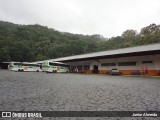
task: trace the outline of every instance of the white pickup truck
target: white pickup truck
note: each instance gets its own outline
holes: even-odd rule
[[[111,69],[109,74],[112,75],[119,75],[120,73],[118,69],[116,68],[112,69]]]

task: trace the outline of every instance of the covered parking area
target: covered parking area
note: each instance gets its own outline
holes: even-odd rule
[[[0,62],[0,69],[8,69],[8,66],[10,62]]]
[[[110,69],[114,68],[118,68],[122,74],[130,74],[134,72],[140,72],[142,68],[143,69],[147,69],[147,74],[152,76],[159,75],[160,75],[160,44],[153,44],[151,45],[146,45],[133,47],[118,49],[106,51],[92,53],[79,55],[72,56],[60,58],[52,59],[51,59],[47,61],[56,62],[63,62],[69,64],[71,72],[75,72],[90,73],[99,73],[106,74]],[[43,61],[39,61],[36,63],[38,63]],[[75,70],[79,69],[78,70],[78,71]]]

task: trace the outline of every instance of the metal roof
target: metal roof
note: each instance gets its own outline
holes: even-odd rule
[[[105,56],[107,57],[108,56],[123,55],[121,54],[125,55],[123,54],[136,53],[134,54],[139,53],[145,52],[146,53],[152,51],[160,51],[160,43],[156,44],[153,44],[140,46],[132,47],[117,49],[105,51],[98,52],[85,54],[71,56],[59,58],[54,59],[50,59],[47,61],[55,61],[53,62],[59,61],[63,62],[64,61],[75,60],[80,59],[78,60],[82,59],[91,58],[95,58]],[[41,62],[43,61],[38,61],[35,63]]]

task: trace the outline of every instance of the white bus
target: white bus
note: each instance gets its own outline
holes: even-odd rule
[[[40,69],[40,65],[38,64],[25,63],[17,62],[11,62],[8,67],[9,70],[16,71],[22,71],[20,72],[25,71],[36,72],[43,71]]]
[[[69,72],[69,65],[68,65],[64,63],[58,62],[54,62],[44,61],[42,64],[42,71],[45,72],[53,72],[54,73],[59,72],[59,73],[63,72],[64,73]]]

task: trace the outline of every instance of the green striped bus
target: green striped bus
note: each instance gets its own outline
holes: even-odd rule
[[[51,72],[56,73],[56,72],[60,73],[64,73],[69,72],[69,65],[68,65],[64,63],[58,62],[54,62],[44,61],[42,64],[42,71],[45,72]]]
[[[18,72],[22,71],[20,72],[24,71],[37,72],[42,71],[39,64],[26,63],[25,61],[25,63],[23,62],[24,63],[18,62],[11,62],[8,67],[9,70],[16,71],[20,71]]]

